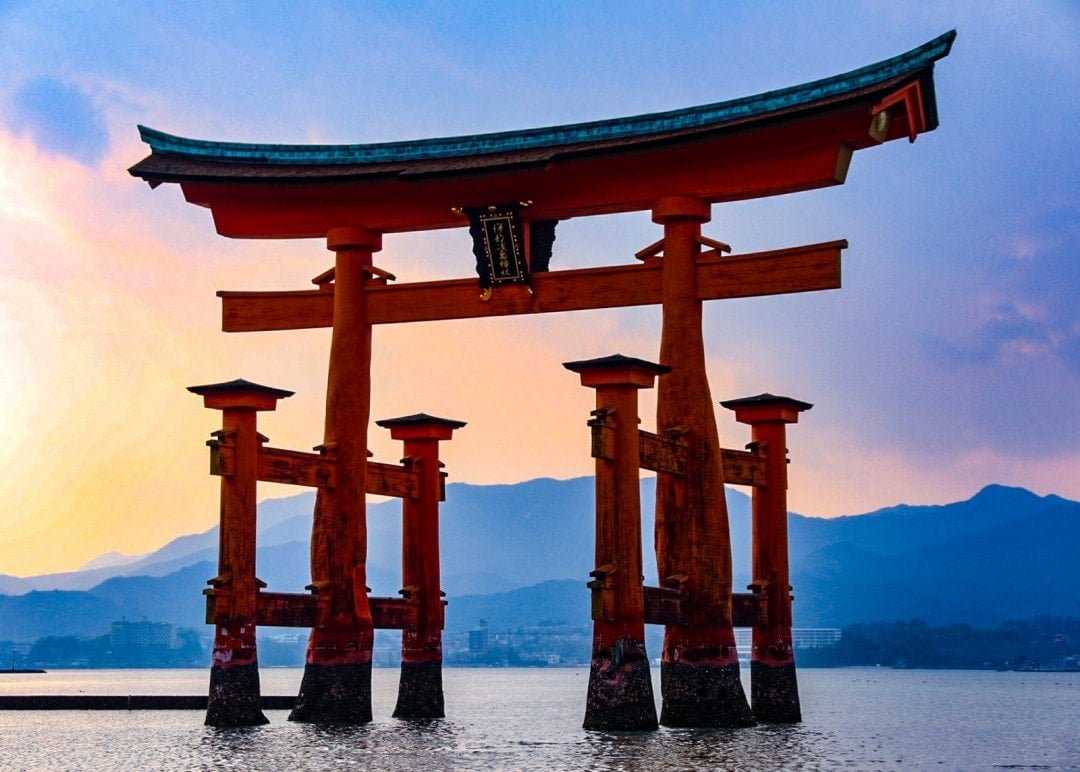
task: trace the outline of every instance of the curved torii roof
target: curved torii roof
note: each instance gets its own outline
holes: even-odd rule
[[[452,211],[458,207],[531,200],[528,217],[535,220],[648,209],[663,195],[693,195],[712,202],[744,199],[843,183],[852,151],[875,144],[936,129],[938,122],[932,74],[934,63],[948,54],[955,37],[954,30],[899,56],[841,75],[750,97],[672,111],[553,127],[470,136],[358,145],[282,145],[207,141],[177,137],[140,125],[140,135],[153,152],[128,170],[154,187],[162,183],[180,183],[187,201],[211,208],[219,232],[230,237],[269,238],[318,237],[340,225],[358,225],[384,232],[463,226],[466,220]]]

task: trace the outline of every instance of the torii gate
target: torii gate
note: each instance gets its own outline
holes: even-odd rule
[[[310,638],[303,684],[291,718],[304,721],[370,721],[370,677],[373,619],[366,587],[365,494],[368,490],[371,329],[378,324],[658,304],[662,305],[657,430],[686,447],[683,475],[658,472],[655,544],[659,575],[685,597],[683,624],[666,624],[661,669],[663,705],[660,721],[669,726],[738,726],[760,720],[787,721],[799,719],[791,643],[754,654],[753,675],[762,669],[781,694],[749,709],[739,678],[732,624],[731,561],[721,453],[706,374],[701,312],[705,300],[839,288],[841,241],[735,256],[700,232],[713,204],[843,184],[853,151],[937,128],[933,64],[948,54],[956,33],[950,32],[902,55],[846,74],[742,99],[650,115],[487,135],[367,145],[268,145],[192,140],[139,127],[152,153],[129,170],[153,186],[178,182],[187,201],[210,209],[219,234],[239,238],[323,238],[335,257],[335,268],[315,278],[316,289],[290,292],[221,292],[224,330],[229,332],[332,327],[323,454],[333,457],[334,488],[320,486],[313,523],[312,586],[322,612]],[[547,270],[555,223],[571,217],[644,210],[663,228],[662,239],[638,253],[641,264],[562,271]],[[393,284],[395,277],[371,264],[384,233],[464,226],[469,222],[481,285],[474,279]],[[257,723],[258,672],[240,679],[247,703],[224,694],[209,723]],[[241,383],[242,397],[221,398],[216,384],[197,393],[225,409],[240,410],[234,398],[260,405],[286,394]],[[756,428],[762,413],[746,400],[728,405]],[[773,407],[782,428],[801,408],[795,402]],[[783,588],[774,582],[768,592],[787,594],[785,549]],[[620,728],[648,728],[648,716]]]

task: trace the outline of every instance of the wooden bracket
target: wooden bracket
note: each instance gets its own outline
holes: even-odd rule
[[[360,269],[374,280],[383,285],[391,281],[395,281],[397,277],[393,274],[383,269],[370,265],[363,265]],[[321,289],[332,289],[331,285],[334,281],[335,277],[335,268],[332,267],[312,279],[311,282],[316,285]]]
[[[593,417],[587,423],[591,430],[591,457],[609,460],[614,460],[614,427],[609,418],[613,416],[615,411],[603,408],[599,408],[590,412]]]
[[[718,257],[722,253],[729,253],[733,250],[730,245],[698,234],[694,240],[700,245],[711,248],[700,253],[698,257]],[[664,238],[660,239],[635,253],[635,258],[644,262],[660,257],[664,247]]]
[[[708,257],[719,257],[724,253],[732,253],[732,247],[726,243],[711,239],[702,235],[698,235],[695,240],[701,245],[712,248],[699,253],[699,258]]]
[[[611,622],[615,621],[614,610],[614,591],[610,577],[618,570],[614,564],[604,564],[588,574],[595,579],[587,583],[587,587],[591,590],[591,618],[596,621],[604,621]]]
[[[642,261],[647,261],[653,258],[658,258],[663,249],[664,245],[664,240],[662,237],[661,239],[647,246],[635,254],[635,258]]]

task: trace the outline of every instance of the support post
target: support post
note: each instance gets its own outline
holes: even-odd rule
[[[787,471],[786,424],[797,422],[799,413],[810,409],[813,405],[786,397],[762,394],[754,397],[721,402],[722,406],[735,412],[736,421],[751,425],[753,451],[764,460],[764,483],[753,488],[751,508],[752,582],[750,589],[761,595],[765,612],[763,623],[752,627],[751,674],[751,703],[756,720],[770,723],[795,723],[802,720],[792,642],[792,605],[789,566],[787,516]]]
[[[316,499],[311,546],[312,590],[328,603],[329,611],[325,625],[313,629],[308,644],[304,674],[290,720],[320,723],[357,724],[371,722],[371,665],[374,631],[366,581],[367,532],[366,525],[367,432],[370,415],[370,371],[372,332],[368,315],[366,287],[369,280],[373,253],[381,248],[381,235],[360,227],[340,227],[327,232],[327,247],[336,253],[332,335],[328,375],[324,440],[325,452],[336,459],[338,473],[335,488],[319,488]]]
[[[685,576],[680,586],[690,593],[685,626],[666,625],[661,659],[662,725],[680,727],[736,727],[755,723],[740,680],[731,609],[732,575],[730,541],[721,451],[706,371],[702,324],[702,304],[696,288],[696,264],[700,254],[701,224],[710,220],[710,204],[696,197],[674,196],[658,199],[652,211],[652,221],[663,225],[661,362],[672,370],[659,378],[657,401],[657,430],[660,434],[678,432],[687,447],[685,475],[659,472],[656,485],[655,544],[659,579],[663,585]]]
[[[421,414],[377,421],[377,425],[390,430],[392,439],[404,441],[404,462],[417,471],[418,489],[416,497],[403,499],[402,565],[403,583],[402,595],[417,606],[416,625],[405,628],[402,633],[400,682],[394,717],[409,719],[441,718],[445,715],[442,675],[442,631],[444,627],[444,604],[440,578],[439,511],[442,487],[439,442],[450,440],[454,430],[466,426],[463,422]]]
[[[248,726],[268,723],[262,712],[256,638],[256,624],[258,581],[256,577],[256,512],[257,462],[260,442],[264,439],[258,434],[256,412],[275,409],[279,399],[291,396],[292,392],[267,387],[241,380],[231,382],[189,387],[189,391],[203,397],[205,407],[222,411],[222,428],[211,443],[232,448],[233,463],[230,472],[221,476],[218,575],[207,583],[213,586],[206,591],[210,608],[222,611],[212,615],[215,629],[206,722],[209,726]]]
[[[584,728],[603,730],[653,730],[658,726],[649,663],[644,640],[644,595],[642,562],[637,389],[652,388],[656,375],[669,371],[667,367],[619,355],[565,364],[565,368],[580,374],[582,385],[596,389],[596,408],[592,422],[596,495],[596,568],[592,573],[594,633]]]

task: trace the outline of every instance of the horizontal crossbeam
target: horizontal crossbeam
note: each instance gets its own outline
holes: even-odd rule
[[[284,593],[259,591],[256,595],[256,625],[295,628],[313,628],[321,626],[328,611],[327,604],[320,605],[320,596],[310,593]],[[403,598],[387,597],[369,597],[374,629],[416,629],[418,605]],[[215,624],[219,618],[225,619],[229,616],[231,595],[228,590],[210,589],[203,591],[206,595],[206,624]]]
[[[336,484],[336,462],[328,457],[304,452],[265,447],[258,451],[257,479],[261,481],[312,487],[334,488]]]
[[[751,452],[722,448],[721,453],[723,469],[723,479],[726,484],[752,486],[761,486],[765,485],[764,460]]]
[[[257,481],[333,489],[336,484],[336,462],[332,457],[311,453],[267,447],[258,450]],[[406,466],[367,461],[366,493],[391,497],[414,499],[419,495],[418,472]],[[211,474],[221,476],[233,475],[235,448],[212,439],[209,443],[211,450]]]
[[[732,623],[734,627],[757,627],[766,625],[765,607],[762,596],[754,593],[732,593]]]
[[[687,592],[679,589],[643,586],[644,600],[644,620],[646,624],[673,626],[685,626],[687,619]]]
[[[464,279],[388,285],[368,285],[368,313],[371,324],[382,324],[487,317],[660,304],[662,297],[662,258],[644,264],[535,273],[530,285],[505,285],[498,288],[488,301],[481,301],[475,279]],[[848,244],[842,240],[831,242],[737,256],[702,257],[697,264],[697,295],[700,300],[739,298],[840,288],[840,253]],[[260,292],[222,291],[222,329],[227,332],[262,331],[330,327],[333,322],[333,284],[327,284],[316,290]]]
[[[664,438],[652,433],[639,429],[639,464],[641,468],[657,472],[661,472],[680,476],[685,474],[686,454],[686,447],[678,442]]]

